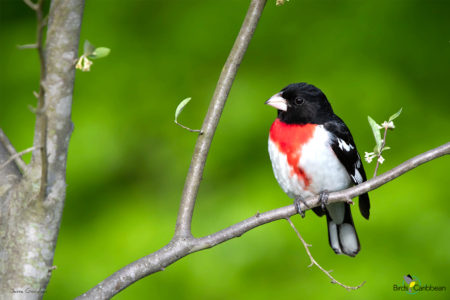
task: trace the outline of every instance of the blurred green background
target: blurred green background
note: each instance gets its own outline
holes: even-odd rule
[[[80,45],[87,39],[94,45],[112,48],[110,56],[94,62],[90,73],[77,71],[72,116],[75,126],[70,146],[67,174],[67,198],[54,263],[56,267],[44,299],[70,299],[87,290],[118,269],[168,243],[173,233],[180,197],[197,136],[173,124],[175,107],[185,97],[193,98],[180,117],[180,122],[194,128],[200,127],[220,72],[244,18],[249,1],[228,0],[202,1],[137,1],[98,0],[86,2]],[[450,134],[450,1],[311,1],[292,0],[282,7],[275,7],[275,0],[269,0],[237,76],[211,148],[195,210],[193,224],[194,235],[199,237],[214,232],[255,214],[292,203],[275,182],[266,148],[268,131],[276,112],[262,103],[289,83],[303,81],[315,84],[325,92],[337,113],[351,129],[360,152],[372,151],[374,140],[367,121],[368,114],[380,123],[403,106],[403,113],[396,121],[396,130],[388,133],[387,144],[393,148],[385,153],[386,162],[381,166],[381,173],[411,157],[448,141]],[[263,226],[217,247],[185,257],[165,270],[141,280],[117,295],[114,299],[296,299],[374,299],[411,296],[403,292],[392,292],[392,284],[401,284],[404,274],[415,275],[425,284],[450,286],[449,158],[444,157],[427,164],[370,193],[372,201],[371,221],[365,221],[354,207],[354,218],[363,248],[356,258],[335,255],[328,245],[325,221],[308,212],[306,219],[294,216],[294,221],[307,241],[315,258],[340,281],[352,285],[368,281],[362,289],[350,292],[331,283],[317,268],[310,268],[304,249],[287,222],[279,221]],[[35,20],[33,12],[20,1],[1,0],[0,52],[0,125],[20,151],[32,145],[34,117],[27,106],[37,104],[31,92],[38,88],[39,68],[35,50],[17,50],[16,45],[35,42]],[[448,291],[421,293],[425,297],[448,299]],[[374,171],[374,163],[365,165],[368,175]]]

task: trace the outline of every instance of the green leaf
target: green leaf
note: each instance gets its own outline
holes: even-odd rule
[[[88,40],[85,40],[84,45],[84,55],[87,56],[91,55],[94,52],[95,48]]]
[[[400,108],[400,110],[394,114],[395,115],[390,116],[389,121],[393,121],[395,119],[401,114],[402,110],[402,108]]]
[[[379,129],[382,127],[376,123],[370,116],[368,116],[368,120],[373,132],[374,137],[377,145],[375,146],[379,154],[379,152],[381,148],[382,139],[381,136]]]
[[[190,96],[189,98],[187,98],[181,101],[179,105],[177,107],[175,113],[175,122],[177,122],[177,119],[180,114],[183,110],[186,105],[190,102],[191,98]]]
[[[105,47],[97,47],[99,48],[95,48],[95,49],[88,57],[92,59],[97,59],[105,57],[109,55],[110,51],[110,49]]]

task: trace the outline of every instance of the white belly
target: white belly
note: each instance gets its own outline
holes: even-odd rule
[[[269,139],[269,153],[275,177],[281,187],[288,196],[292,198],[301,197],[306,198],[313,195],[316,195],[325,190],[330,192],[344,189],[351,186],[351,180],[345,168],[340,162],[334,153],[329,143],[329,137],[327,131],[319,124],[314,132],[313,137],[300,149],[301,153],[300,159],[297,166],[302,169],[306,175],[308,179],[306,183],[294,172],[292,167],[288,163],[287,156],[278,150],[278,146]]]

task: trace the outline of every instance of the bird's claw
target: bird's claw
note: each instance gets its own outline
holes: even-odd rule
[[[328,199],[329,193],[327,190],[325,190],[321,192],[319,196],[319,202],[320,200],[322,210],[325,211],[325,208],[328,203]]]
[[[301,202],[303,202],[303,198],[299,197],[297,197],[296,199],[295,197],[294,204],[295,206],[298,214],[303,218],[305,217],[305,213],[301,208]]]

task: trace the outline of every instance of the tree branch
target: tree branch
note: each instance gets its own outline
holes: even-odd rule
[[[19,182],[22,177],[22,175],[19,169],[19,164],[16,162],[21,160],[19,157],[14,164],[6,164],[9,160],[16,152],[13,146],[0,128],[0,165],[5,166],[0,169],[0,266],[1,268],[2,257],[1,253],[2,239],[3,232],[2,231],[2,222],[4,222],[4,215],[1,208],[5,206],[6,200],[11,194],[13,194],[12,190],[15,185]],[[0,271],[0,284],[1,282],[1,273]],[[0,295],[1,293],[1,284],[0,286]]]
[[[96,286],[84,294],[76,299],[108,299],[138,280],[146,276],[156,272],[162,271],[168,266],[185,256],[198,251],[213,247],[221,243],[240,236],[254,228],[277,220],[289,218],[297,213],[297,211],[294,204],[262,213],[258,213],[252,217],[210,235],[201,238],[181,239],[173,239],[170,243],[159,250],[144,257],[130,264],[119,270],[104,280]],[[352,198],[375,189],[411,170],[429,161],[445,155],[450,154],[450,142],[441,146],[421,154],[403,163],[387,172],[361,184],[345,190],[334,192],[329,194],[328,203],[345,202],[350,202]],[[318,195],[306,199],[301,205],[301,209],[304,211],[321,205]]]
[[[192,238],[191,229],[191,224],[194,207],[205,164],[212,140],[230,90],[238,69],[252,37],[267,0],[252,0],[243,23],[227,60],[223,68],[208,110],[201,129],[202,134],[198,136],[197,141],[189,170],[186,179],[178,215],[175,232],[175,237]]]
[[[0,168],[1,169],[8,164],[5,162],[9,161],[12,157],[15,162],[17,168],[18,167],[22,172],[25,171],[26,167],[27,167],[25,163],[21,158],[21,155],[18,155],[18,153],[1,128],[0,129],[0,142],[7,151],[9,154],[9,158],[5,158],[5,161]]]
[[[38,8],[38,4],[34,3],[30,0],[23,0],[25,4],[29,6],[31,9],[36,11]]]
[[[23,155],[33,151],[34,149],[35,151],[35,147],[30,147],[20,152],[13,154],[10,158],[0,165],[0,170],[7,166],[8,164],[14,160],[15,160],[17,164],[17,161],[21,161],[22,163],[24,162],[20,159]],[[22,170],[23,171],[25,171],[24,167]],[[26,165],[23,166],[26,168]]]

